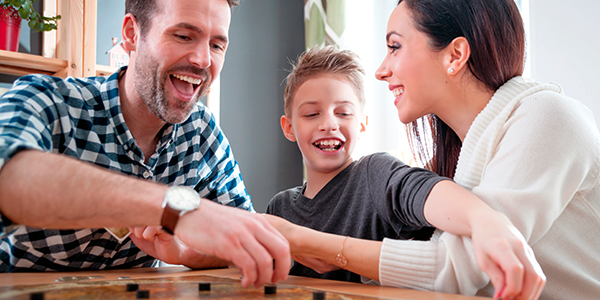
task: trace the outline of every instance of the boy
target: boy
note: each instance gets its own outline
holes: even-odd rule
[[[376,153],[353,162],[352,153],[359,136],[366,128],[366,116],[364,112],[363,79],[364,72],[357,61],[357,57],[349,51],[341,51],[332,46],[308,51],[298,59],[298,63],[288,76],[285,94],[285,115],[281,117],[281,125],[286,138],[298,144],[306,167],[306,182],[303,186],[297,187],[278,193],[268,204],[267,213],[282,217],[294,223],[325,232],[379,241],[386,237],[397,239],[428,239],[434,229],[427,223],[422,223],[424,202],[434,185],[445,178],[420,168],[411,168],[389,154]],[[347,281],[360,282],[360,276],[345,270],[337,270],[321,274],[296,262],[289,274]]]

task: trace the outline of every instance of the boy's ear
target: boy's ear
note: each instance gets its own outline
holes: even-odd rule
[[[365,115],[362,119],[360,125],[361,126],[360,133],[364,133],[365,132],[368,125],[368,115]]]
[[[122,29],[123,44],[124,48],[128,51],[136,51],[136,45],[138,40],[139,28],[137,21],[134,16],[130,13],[125,15],[123,20]]]
[[[466,38],[462,37],[456,37],[446,48],[447,54],[447,58],[445,59],[447,63],[448,75],[452,76],[458,73],[464,69],[466,65],[471,53],[470,46]]]
[[[290,118],[288,116],[284,115],[281,118],[281,124],[282,130],[284,134],[287,139],[293,142],[296,142],[296,139],[293,130]]]

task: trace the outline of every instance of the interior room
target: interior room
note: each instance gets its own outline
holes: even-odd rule
[[[302,158],[295,144],[286,140],[281,131],[279,119],[283,112],[284,79],[292,62],[305,50],[305,0],[242,0],[239,6],[233,9],[229,35],[231,41],[219,83],[211,92],[213,97],[210,107],[218,117],[221,126],[230,142],[255,208],[259,212],[264,212],[268,202],[278,191],[303,184],[303,167]],[[595,113],[597,124],[600,124],[600,61],[597,54],[600,44],[600,35],[596,33],[600,27],[600,2],[593,0],[519,0],[527,32],[527,58],[525,75],[542,82],[558,82],[566,94],[585,103]],[[394,0],[370,1],[348,0],[346,4],[346,30],[342,36],[345,46],[358,52],[367,71],[369,111],[370,116],[367,134],[362,140],[357,156],[385,150],[410,161],[406,143],[399,141],[404,135],[404,129],[391,106],[392,97],[385,82],[374,80],[374,72],[385,55],[385,23],[395,4]],[[113,47],[113,37],[120,41],[120,30],[124,9],[124,0],[97,0],[97,24],[95,57],[97,65],[109,66],[109,52]],[[19,52],[39,55],[43,54],[43,34],[32,30],[23,22],[20,37]],[[0,92],[4,92],[18,76],[2,70],[0,72]],[[41,12],[45,1],[37,1],[36,6]],[[1,56],[0,65],[7,59]]]

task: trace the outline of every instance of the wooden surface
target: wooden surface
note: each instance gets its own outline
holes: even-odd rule
[[[0,299],[29,299],[32,292],[43,292],[46,299],[93,299],[107,297],[114,299],[135,299],[135,293],[124,291],[127,283],[138,283],[141,289],[150,290],[150,299],[161,299],[228,298],[232,299],[253,298],[294,299],[312,299],[312,291],[326,291],[328,299],[416,299],[453,300],[486,299],[484,298],[385,287],[293,276],[277,284],[277,295],[264,295],[264,288],[242,288],[239,284],[240,273],[235,269],[192,270],[182,267],[165,267],[122,270],[69,272],[61,273],[55,272],[33,273],[8,273],[0,274]],[[199,294],[197,282],[211,282],[212,288],[210,293]],[[73,281],[56,281],[61,278],[68,278],[72,276],[80,279]]]

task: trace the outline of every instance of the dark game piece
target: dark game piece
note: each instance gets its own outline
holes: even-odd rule
[[[137,285],[139,284],[127,284],[126,287],[126,291],[137,291],[139,286]]]
[[[210,283],[199,283],[199,291],[210,291],[211,288]]]
[[[313,300],[322,300],[326,299],[326,292],[324,291],[313,291]]]
[[[44,298],[44,293],[42,292],[35,292],[30,294],[30,300],[43,300]]]
[[[273,285],[265,285],[264,289],[264,293],[269,295],[278,293],[277,292],[277,286]]]
[[[138,290],[136,294],[136,298],[140,299],[142,298],[146,299],[150,297],[150,291],[148,290]]]

